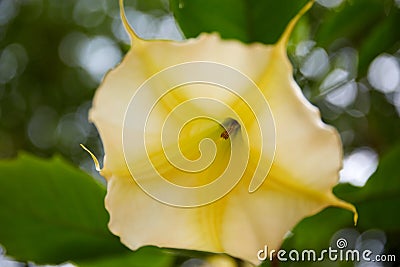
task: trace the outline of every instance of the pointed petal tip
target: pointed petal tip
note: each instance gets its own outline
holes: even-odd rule
[[[349,206],[348,207],[344,207],[347,209],[352,212],[353,212],[353,218],[354,226],[356,226],[358,221],[358,214],[357,210],[355,206],[349,203],[345,203]]]
[[[130,38],[131,42],[132,42],[135,40],[140,40],[140,38],[136,33],[132,27],[130,25],[126,16],[125,10],[124,7],[124,0],[119,0],[120,14],[121,19],[124,26]]]
[[[353,216],[354,226],[356,226],[358,221],[358,214],[357,210],[355,206],[349,203],[342,200],[337,200],[338,202],[333,206],[336,206],[340,208],[346,209],[352,212],[353,212]]]
[[[354,219],[353,217],[354,222],[354,226],[356,226],[358,221],[358,214],[356,211],[354,214]]]
[[[294,28],[300,19],[313,5],[315,1],[316,0],[310,0],[303,6],[297,14],[296,16],[291,19],[286,27],[286,28],[278,42],[278,43],[286,49],[287,44],[289,40],[290,36],[293,31]]]
[[[87,148],[82,144],[80,144],[81,148],[85,150],[87,152],[88,152],[92,159],[95,165],[96,171],[101,172],[101,170],[99,162],[95,155]]]
[[[355,207],[352,205],[353,209],[352,211],[353,213],[354,226],[356,226],[358,221],[358,213]]]

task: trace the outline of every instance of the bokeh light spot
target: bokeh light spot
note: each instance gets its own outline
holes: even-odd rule
[[[76,2],[74,9],[73,14],[74,21],[78,24],[88,28],[97,26],[105,20],[106,0],[81,0]]]
[[[79,54],[80,48],[81,50],[83,46],[89,39],[86,35],[80,32],[72,32],[65,36],[62,40],[59,46],[58,50],[60,59],[64,62],[67,66],[74,67],[80,66]]]
[[[1,0],[0,3],[0,25],[4,25],[10,22],[10,20],[14,18],[17,15],[18,11],[18,2],[20,1],[10,0]]]
[[[343,0],[317,0],[316,2],[321,5],[327,8],[333,8],[337,7],[342,4]]]
[[[295,54],[296,52],[296,56],[301,57],[305,57],[309,52],[310,54],[311,49],[315,46],[316,42],[311,40],[307,40],[307,41],[300,42],[296,47]]]
[[[378,156],[375,151],[370,148],[366,147],[362,147],[355,150],[349,155],[345,156],[343,164],[343,168],[340,172],[340,182],[345,183],[347,182],[355,186],[364,186],[369,178],[375,171],[378,165]]]
[[[326,101],[338,107],[345,108],[349,106],[353,103],[356,98],[357,94],[357,84],[353,81],[351,81],[330,92],[326,97]]]
[[[67,153],[72,155],[78,152],[82,152],[79,144],[85,143],[89,133],[89,129],[85,125],[81,117],[74,113],[70,113],[63,116],[60,120],[57,126],[57,135],[59,144],[61,148]]]
[[[24,70],[28,61],[28,57],[25,48],[19,44],[15,43],[7,46],[0,54],[0,84],[4,84],[9,82],[15,77],[23,73]]]
[[[345,70],[337,68],[338,69],[335,69],[327,75],[327,76],[323,81],[320,87],[320,92],[325,92],[342,85],[345,84],[348,79],[349,75],[349,73]]]
[[[89,73],[94,80],[99,82],[107,71],[115,66],[121,59],[122,55],[121,51],[114,41],[107,37],[101,36],[97,36],[93,38],[86,40],[83,44],[81,48],[78,52],[79,56],[79,62],[82,67]]]
[[[28,127],[28,136],[31,142],[37,147],[41,149],[46,149],[50,148],[54,145],[56,140],[55,137],[55,131],[57,124],[58,120],[58,116],[56,112],[52,109],[46,106],[42,106],[35,110],[35,111],[29,122]]]
[[[398,62],[396,58],[388,54],[384,54],[377,57],[371,64],[368,71],[368,80],[375,89],[384,93],[388,93],[392,92],[396,90],[400,83],[400,67]]]
[[[301,73],[306,77],[310,79],[317,79],[324,75],[329,69],[329,60],[327,52],[322,48],[314,48],[304,61],[300,69]]]

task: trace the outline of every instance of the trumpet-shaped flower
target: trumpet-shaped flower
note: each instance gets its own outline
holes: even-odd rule
[[[271,249],[278,249],[286,234],[303,218],[314,214],[329,206],[337,206],[356,212],[353,206],[338,199],[332,194],[332,187],[336,185],[342,160],[341,142],[336,131],[322,122],[318,110],[307,101],[292,77],[292,67],[286,55],[286,44],[296,22],[311,4],[308,4],[289,24],[276,45],[244,44],[235,40],[222,40],[218,34],[202,34],[197,38],[179,42],[164,40],[141,40],[127,22],[121,4],[121,17],[132,41],[131,48],[120,65],[108,73],[96,93],[90,115],[101,136],[105,151],[104,166],[100,173],[107,179],[108,190],[105,203],[110,216],[109,228],[127,246],[133,250],[146,245],[225,253],[258,264],[257,252],[266,245]]]

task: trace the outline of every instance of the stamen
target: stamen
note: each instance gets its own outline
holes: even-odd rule
[[[229,137],[229,134],[226,130],[222,133],[221,133],[220,137],[224,138],[226,141]]]
[[[237,132],[240,128],[241,127],[239,123],[235,120],[230,118],[224,121],[223,125],[225,129],[221,134],[220,137],[226,140],[231,136]]]

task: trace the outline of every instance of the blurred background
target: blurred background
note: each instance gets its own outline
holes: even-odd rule
[[[100,160],[103,154],[102,145],[96,129],[87,119],[88,113],[95,90],[106,72],[118,64],[129,48],[129,39],[120,21],[118,1],[104,0],[75,0],[61,1],[39,0],[0,0],[0,158],[13,158],[21,151],[27,151],[41,157],[48,157],[59,154],[103,182],[95,170],[91,158],[80,148],[79,143],[85,144]],[[320,109],[323,120],[337,128],[342,139],[345,155],[340,181],[359,187],[364,186],[375,171],[382,156],[388,153],[399,142],[400,128],[400,0],[318,0],[312,9],[300,21],[291,39],[288,49],[289,56],[294,66],[294,76],[307,98]],[[181,40],[185,38],[174,18],[168,0],[125,0],[128,20],[141,38],[151,39],[155,38]],[[383,251],[394,253],[399,259],[399,241],[387,243],[387,239],[399,239],[399,229],[389,233],[383,229],[346,229],[340,229],[355,240],[375,240],[373,244]],[[20,266],[4,256],[0,248],[0,266]],[[189,259],[180,266],[207,266],[206,261]],[[361,263],[356,266],[398,266],[389,264],[376,263],[367,265]]]
[[[93,163],[81,150],[79,143],[86,144],[100,159],[102,154],[102,146],[96,130],[87,118],[93,95],[104,74],[118,63],[129,48],[129,39],[120,21],[118,1],[102,0],[62,1],[28,0],[0,0],[0,157],[15,157],[20,149],[45,157],[60,153],[85,170],[92,171]],[[168,10],[168,1],[126,1],[126,11],[130,21],[141,36],[148,38],[182,39],[171,14]]]

